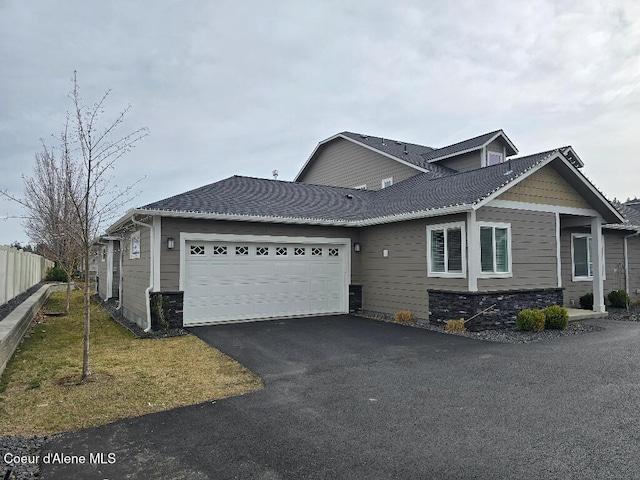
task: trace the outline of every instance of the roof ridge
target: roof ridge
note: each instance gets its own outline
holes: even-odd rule
[[[494,131],[493,131],[482,134],[469,138],[441,147],[435,148],[434,151],[436,152],[443,149],[452,147],[463,143],[472,141],[482,137],[494,134],[500,132],[504,133],[503,129],[499,129]]]

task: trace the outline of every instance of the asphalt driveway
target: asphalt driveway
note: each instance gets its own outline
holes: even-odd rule
[[[496,344],[348,316],[338,316],[193,328],[192,332],[263,377],[266,387],[259,393],[168,411],[64,435],[45,444],[42,452],[87,455],[91,453],[115,453],[115,464],[43,465],[44,479],[119,479],[123,478],[192,479],[297,479],[308,478],[489,479],[550,478],[567,479],[640,478],[637,450],[640,445],[640,323],[595,321],[607,330],[523,345]]]

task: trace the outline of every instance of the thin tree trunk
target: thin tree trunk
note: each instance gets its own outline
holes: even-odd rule
[[[90,323],[90,291],[88,277],[86,277],[84,285],[84,331],[83,346],[84,344],[83,353],[83,368],[82,379],[85,380],[91,375],[89,365],[89,345]],[[84,255],[85,272],[89,272],[89,255],[87,251]]]
[[[68,275],[67,283],[66,296],[66,308],[65,312],[67,316],[68,315],[70,310],[70,301],[71,283],[71,279],[69,275],[70,274],[66,274]]]

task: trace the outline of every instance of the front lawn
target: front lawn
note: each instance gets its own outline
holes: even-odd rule
[[[262,387],[260,379],[236,362],[192,335],[159,339],[138,339],[112,319],[101,307],[94,305],[92,311],[90,354],[92,380],[78,385],[82,367],[83,303],[81,292],[72,292],[71,315],[60,317],[45,317],[18,349],[0,379],[0,435],[46,435],[108,423],[121,419],[256,391]],[[50,311],[62,311],[65,295],[61,292],[52,294],[45,307]]]

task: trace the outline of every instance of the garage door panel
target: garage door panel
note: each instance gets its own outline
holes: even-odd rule
[[[346,269],[343,247],[339,245],[319,245],[294,243],[208,242],[187,242],[185,265],[185,281],[184,314],[185,324],[221,322],[225,321],[329,313],[341,312],[346,304],[347,286],[344,276]],[[201,252],[205,254],[190,255],[191,251]],[[191,245],[199,247],[192,251]]]

